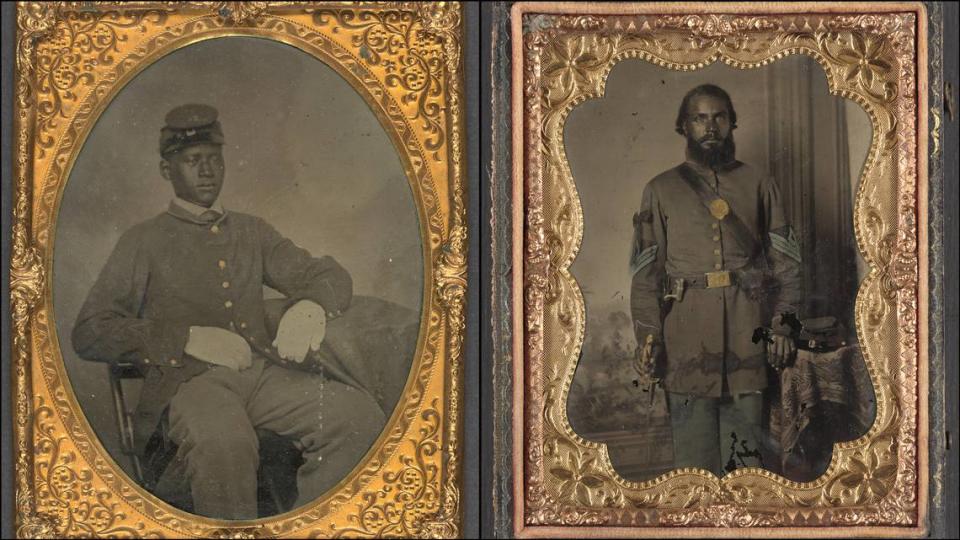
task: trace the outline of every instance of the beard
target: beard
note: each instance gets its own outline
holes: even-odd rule
[[[698,162],[713,169],[734,160],[736,149],[732,130],[725,139],[720,144],[705,148],[701,143],[705,139],[697,140],[687,135],[687,149],[691,157]]]

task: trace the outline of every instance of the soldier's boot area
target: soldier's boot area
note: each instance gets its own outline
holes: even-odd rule
[[[769,459],[762,429],[763,413],[763,395],[760,391],[741,394],[736,398],[721,398],[719,408],[719,447],[722,458],[722,470],[724,474],[740,468],[757,467],[769,468],[775,464]]]
[[[181,385],[170,406],[170,436],[180,447],[177,455],[184,460],[193,497],[194,513],[221,519],[257,519],[257,475],[258,457],[256,429],[265,429],[292,440],[303,453],[304,463],[297,471],[298,496],[295,507],[311,502],[342,480],[362,458],[382,431],[386,419],[377,402],[365,392],[318,375],[266,364],[262,358],[255,357],[253,367],[240,372],[217,366]]]
[[[673,434],[674,466],[678,468],[689,467],[706,469],[719,476],[726,474],[732,462],[734,468],[760,467],[764,452],[761,448],[762,435],[761,428],[763,401],[760,392],[742,394],[737,400],[729,397],[710,398],[667,392]]]
[[[719,437],[719,423],[716,405],[717,399],[696,397],[690,395],[667,392],[670,417],[673,437],[674,459],[674,467],[681,468],[691,467],[706,469],[718,474],[721,468],[721,462],[717,444]]]

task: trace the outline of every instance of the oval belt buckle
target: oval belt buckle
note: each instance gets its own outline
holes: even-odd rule
[[[712,216],[719,220],[723,220],[730,210],[728,203],[724,199],[718,198],[713,200],[710,204],[710,211]]]

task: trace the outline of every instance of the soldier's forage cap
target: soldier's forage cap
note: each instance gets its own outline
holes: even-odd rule
[[[165,157],[194,144],[210,143],[215,144],[223,144],[224,139],[220,124],[217,120],[218,112],[213,106],[199,104],[187,104],[175,108],[168,112],[165,118],[166,125],[161,130],[159,148],[161,155]]]

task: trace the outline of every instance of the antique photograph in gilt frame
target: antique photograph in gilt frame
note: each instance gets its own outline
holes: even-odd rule
[[[928,113],[927,97],[927,7],[922,4],[572,3],[520,3],[510,13],[512,84],[512,465],[512,531],[517,537],[920,536],[926,534],[928,485],[926,289]]]
[[[85,3],[20,3],[17,8],[14,209],[11,278],[15,404],[16,534],[23,538],[112,537],[458,537],[461,530],[461,389],[466,273],[462,44],[462,7],[458,4],[297,2]]]

